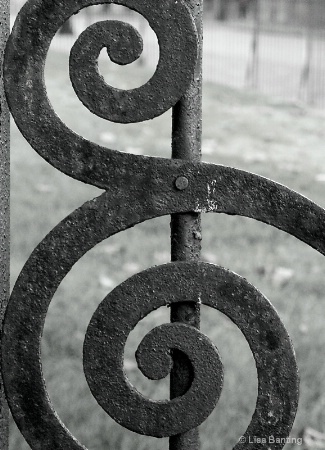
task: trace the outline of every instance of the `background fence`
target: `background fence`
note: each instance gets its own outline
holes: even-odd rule
[[[325,0],[237,0],[225,2],[221,0],[211,4],[206,14],[206,32],[205,47],[206,57],[205,78],[217,82],[240,88],[252,88],[264,93],[290,100],[300,100],[316,106],[324,106],[324,62],[322,57],[325,52],[324,28],[325,22]]]
[[[301,101],[319,107],[325,107],[325,89],[324,85],[325,65],[323,56],[325,52],[325,0],[205,0],[204,49],[204,60],[203,75],[205,80],[215,82],[242,89],[253,89],[265,94],[291,101]],[[143,18],[123,7],[103,5],[89,8],[71,20],[66,29],[66,33],[59,35],[53,45],[62,50],[69,50],[74,40],[73,35],[77,35],[93,21],[98,20],[98,16],[105,18],[116,16],[122,19],[128,17],[144,36],[145,48],[141,61],[152,67],[156,65],[158,58],[158,46],[155,36]],[[12,21],[24,2],[23,0],[12,0],[11,5]]]

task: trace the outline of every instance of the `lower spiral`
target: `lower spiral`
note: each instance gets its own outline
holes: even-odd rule
[[[41,357],[41,341],[45,318],[52,298],[65,276],[83,255],[101,241],[140,222],[166,214],[193,211],[199,205],[209,207],[205,187],[207,178],[218,184],[219,200],[217,212],[237,213],[269,224],[290,233],[324,254],[324,210],[297,194],[268,180],[227,167],[202,165],[201,172],[194,172],[197,184],[179,199],[156,180],[148,185],[156,202],[149,205],[138,180],[130,182],[129,173],[126,179],[130,184],[130,189],[122,193],[113,189],[86,203],[57,225],[38,246],[28,260],[15,284],[5,316],[2,340],[2,373],[8,401],[13,417],[31,448],[53,449],[85,450],[84,446],[75,439],[59,418],[51,403],[43,377]],[[256,364],[258,379],[258,396],[252,420],[236,450],[251,450],[249,436],[273,436],[275,443],[269,443],[268,449],[280,450],[293,425],[298,403],[298,372],[293,349],[288,334],[277,313],[267,299],[243,278],[220,267],[202,262],[177,262],[163,266],[155,267],[132,277],[113,291],[109,296],[116,318],[112,325],[112,332],[120,321],[127,321],[128,307],[134,316],[134,323],[140,321],[146,313],[160,306],[183,301],[198,302],[218,310],[231,319],[243,333],[252,351]],[[88,381],[92,378],[91,359],[85,344],[84,363]],[[100,341],[102,335],[107,335],[107,347],[117,345],[106,330],[92,333]],[[101,385],[96,385],[94,377],[93,394],[109,399],[110,392],[101,392]],[[197,397],[202,400],[199,409],[205,408],[204,391],[210,395],[209,385],[206,390],[201,388]],[[92,361],[97,366],[103,365],[108,354],[101,354]],[[310,236],[307,215],[313,217],[314,234]],[[164,164],[160,170],[170,178],[173,173]],[[154,166],[155,159],[151,163],[158,174],[161,161]],[[265,445],[256,443],[254,449],[265,449]],[[183,414],[197,414],[196,410],[190,409]],[[232,190],[236,184],[238,190],[235,196]],[[123,297],[130,300],[126,307]],[[256,209],[256,197],[261,208]],[[182,402],[184,396],[173,399]],[[137,417],[138,412],[134,410],[130,413]],[[119,379],[115,387],[119,390]],[[230,187],[225,189],[226,180]],[[121,348],[120,360],[124,354]]]
[[[193,369],[193,381],[186,394],[168,401],[154,401],[145,397],[132,386],[123,370],[123,352],[128,335],[138,322],[158,307],[182,301],[200,302],[224,313],[240,328],[247,340],[253,353],[258,373],[258,397],[254,414],[245,436],[263,434],[283,438],[289,434],[296,413],[298,393],[298,379],[295,358],[289,337],[277,314],[266,298],[244,279],[220,267],[205,263],[191,263],[179,262],[152,268],[133,276],[112,291],[101,303],[91,319],[86,335],[84,346],[84,370],[91,392],[104,410],[121,425],[137,433],[159,437],[171,436],[185,432],[201,424],[211,413],[220,396],[223,379],[222,366],[216,349],[206,336],[191,326],[179,323],[165,324],[150,331],[139,345],[136,355],[139,367],[149,379],[158,379],[167,375],[171,368],[170,350],[175,349],[186,354]],[[235,448],[242,448],[244,444],[240,443]]]
[[[93,316],[87,331],[84,347],[84,367],[87,380],[91,390],[97,401],[110,416],[123,426],[138,433],[158,437],[172,436],[196,427],[206,419],[214,408],[220,396],[223,380],[223,368],[216,348],[205,335],[191,326],[179,323],[165,324],[155,328],[146,335],[138,347],[136,357],[140,371],[150,379],[159,379],[168,375],[172,367],[171,350],[176,349],[186,354],[193,368],[193,381],[186,394],[170,401],[154,401],[147,398],[137,391],[130,383],[123,370],[123,351],[128,335],[139,319],[139,311],[142,317],[158,307],[166,304],[162,297],[151,305],[140,300],[133,301],[126,295],[123,286],[106,297]]]

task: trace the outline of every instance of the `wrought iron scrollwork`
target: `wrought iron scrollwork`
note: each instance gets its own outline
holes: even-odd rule
[[[9,106],[19,129],[32,146],[41,156],[58,169],[78,180],[106,189],[118,175],[129,171],[129,166],[145,174],[147,162],[140,157],[131,155],[127,158],[121,153],[100,146],[86,140],[71,131],[54,112],[47,97],[44,79],[44,68],[46,56],[52,39],[58,30],[68,18],[83,8],[91,5],[112,2],[108,1],[81,0],[64,2],[42,1],[27,2],[18,16],[7,45],[4,64]],[[74,88],[82,101],[93,113],[110,120],[126,123],[151,119],[161,114],[173,106],[185,91],[191,80],[197,58],[197,39],[196,30],[191,14],[183,2],[170,0],[156,3],[153,9],[151,2],[144,0],[140,1],[122,0],[113,3],[126,6],[144,15],[157,35],[160,48],[160,55],[157,68],[153,76],[145,85],[135,89],[125,91],[108,86],[98,72],[96,60],[101,49],[118,35],[118,41],[113,45],[109,45],[109,54],[116,62],[125,64],[133,60],[141,48],[138,33],[133,27],[122,22],[112,21],[101,22],[90,27],[79,37],[72,50],[70,58],[70,72]]]
[[[138,223],[163,215],[190,212],[211,212],[242,215],[274,226],[295,236],[325,255],[325,211],[302,196],[270,180],[229,167],[125,154],[96,145],[73,133],[55,114],[47,98],[43,73],[46,55],[52,38],[64,21],[84,7],[112,1],[81,0],[71,1],[29,0],[20,12],[7,45],[5,60],[6,95],[13,116],[22,133],[36,151],[53,166],[71,177],[104,189],[104,193],[77,209],[56,226],[36,248],[26,263],[15,285],[5,317],[2,352],[4,382],[12,414],[30,446],[44,450],[85,448],[70,434],[53,409],[43,380],[40,348],[42,331],[49,304],[60,283],[77,261],[99,242]],[[220,267],[202,262],[175,262],[146,270],[132,277],[113,290],[101,303],[90,321],[84,344],[84,370],[92,393],[106,412],[126,428],[145,435],[172,436],[196,427],[206,419],[216,405],[222,388],[223,370],[217,350],[207,337],[190,325],[175,323],[162,325],[149,333],[138,348],[137,358],[140,369],[150,378],[164,377],[171,368],[170,349],[179,349],[187,355],[193,367],[193,382],[186,394],[168,401],[153,401],[142,396],[130,383],[123,372],[122,363],[123,348],[127,335],[140,319],[159,306],[185,301],[205,304],[226,314],[241,330],[249,343],[256,362],[258,377],[258,395],[255,412],[246,435],[269,435],[284,438],[290,433],[298,403],[298,378],[294,352],[288,335],[276,312],[267,299],[243,278]],[[102,48],[107,47],[110,58],[121,65],[135,60],[142,50],[141,37],[130,25],[114,21],[99,22],[86,29],[73,46],[70,57],[70,74],[74,88],[80,100],[94,113],[109,120],[125,123],[151,119],[172,107],[184,93],[193,76],[197,55],[197,32],[190,12],[182,0],[162,0],[154,4],[149,0],[117,0],[113,2],[134,9],[144,16],[157,34],[160,47],[160,58],[155,74],[144,86],[124,92],[107,85],[99,75],[96,60]],[[267,447],[275,450],[284,447],[276,440]],[[250,444],[241,442],[235,448],[250,448]]]

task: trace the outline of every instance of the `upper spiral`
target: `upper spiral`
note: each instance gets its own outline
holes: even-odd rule
[[[18,127],[31,146],[45,159],[55,167],[72,177],[102,188],[107,186],[107,181],[111,176],[109,168],[114,167],[115,173],[118,167],[123,171],[123,166],[128,167],[132,165],[125,154],[102,147],[86,140],[69,129],[55,113],[48,99],[44,79],[44,69],[46,56],[51,42],[56,33],[66,20],[83,8],[93,5],[105,3],[113,3],[133,9],[148,20],[149,24],[157,36],[159,47],[159,61],[155,72],[150,80],[139,88],[128,90],[120,90],[108,85],[98,73],[97,60],[100,50],[105,46],[112,60],[120,64],[129,63],[141,53],[141,40],[139,34],[131,26],[121,22],[111,21],[100,22],[86,29],[73,46],[70,59],[70,72],[73,85],[77,94],[81,100],[93,113],[112,121],[124,123],[138,122],[154,118],[174,106],[185,92],[194,76],[197,56],[197,32],[191,13],[182,0],[161,0],[153,5],[150,0],[56,0],[28,0],[18,15],[6,47],[4,62],[4,73],[5,89],[9,107]],[[139,157],[134,157],[132,163],[138,163]]]
[[[193,76],[196,61],[197,41],[195,34],[181,35],[173,23],[170,24],[170,18],[165,25],[162,17],[158,21],[154,16],[156,11],[146,17],[157,35],[160,49],[160,56],[157,68],[151,79],[141,87],[129,90],[121,90],[108,85],[98,71],[98,59],[100,51],[106,46],[108,55],[113,62],[122,65],[128,64],[136,60],[142,52],[142,39],[140,34],[131,26],[123,22],[111,20],[99,22],[87,28],[79,37],[72,48],[70,56],[70,77],[76,93],[84,105],[93,113],[103,118],[114,122],[125,123],[138,122],[154,118],[164,112],[175,104]],[[138,11],[145,14],[146,10],[139,7]],[[161,12],[166,12],[164,7]]]

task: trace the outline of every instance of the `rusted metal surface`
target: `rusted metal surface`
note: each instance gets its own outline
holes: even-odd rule
[[[132,8],[145,17],[157,35],[160,48],[160,55],[156,72],[146,84],[138,88],[125,91],[108,86],[98,72],[97,60],[99,52],[113,38],[120,37],[114,45],[109,45],[108,53],[118,64],[125,64],[134,60],[141,49],[138,33],[133,27],[122,22],[106,21],[95,24],[87,28],[77,40],[70,54],[70,75],[77,94],[87,107],[96,114],[109,120],[127,123],[151,119],[171,108],[184,93],[191,80],[197,57],[197,40],[196,29],[191,15],[182,1],[167,0],[157,3],[153,9],[150,0],[121,0],[114,3]],[[104,2],[89,0],[82,0],[71,2],[54,2],[35,0],[27,2],[19,14],[8,43],[5,60],[5,74],[7,81],[8,100],[18,125],[23,133],[46,159],[59,160],[63,142],[71,148],[75,157],[81,152],[96,157],[100,156],[101,147],[87,143],[79,138],[66,127],[55,114],[46,96],[44,81],[44,63],[52,38],[66,19],[88,5]],[[50,149],[44,148],[45,141],[49,137]],[[133,45],[128,50],[127,45],[131,40]],[[18,65],[20,70],[15,70]],[[68,159],[73,159],[71,154]]]
[[[165,277],[159,278],[160,273],[156,275],[150,272],[129,280],[121,285],[105,298],[98,308],[91,320],[86,335],[84,349],[84,365],[86,377],[91,390],[97,401],[108,414],[123,426],[137,433],[159,437],[171,436],[192,429],[204,421],[215,407],[221,392],[223,377],[222,366],[216,349],[209,339],[193,327],[181,323],[173,324],[165,324],[155,328],[148,333],[140,344],[136,354],[139,367],[145,376],[151,379],[159,379],[168,375],[172,364],[170,350],[175,349],[186,354],[193,368],[193,380],[185,395],[171,400],[155,401],[146,398],[135,389],[126,378],[123,368],[123,354],[127,336],[141,318],[161,306],[171,305],[178,301],[180,292],[172,292],[160,282],[167,281]],[[178,273],[172,266],[168,273],[174,276]],[[185,298],[187,290],[183,284],[181,295]]]
[[[135,182],[128,192],[119,191],[118,186],[113,187],[99,197],[86,203],[60,223],[41,243],[30,257],[17,281],[7,310],[4,331],[3,353],[4,375],[8,398],[12,412],[19,427],[32,448],[39,448],[40,441],[43,449],[85,448],[74,440],[59,420],[49,402],[42,374],[40,355],[40,342],[46,313],[51,299],[62,280],[77,260],[100,241],[139,222],[165,214],[190,211],[197,208],[198,203],[204,209],[209,207],[210,211],[236,213],[266,222],[290,233],[295,228],[295,235],[325,255],[324,210],[303,197],[282,186],[256,176],[231,169],[215,166],[212,180],[218,179],[225,184],[220,185],[220,210],[209,206],[206,192],[197,185],[189,192],[176,190],[172,180],[168,183],[168,175],[157,184],[153,179],[149,187],[157,200],[153,203],[151,197],[145,197]],[[291,352],[283,351],[281,360],[286,367],[284,378],[296,380],[296,376],[292,377],[293,357]],[[194,269],[196,263],[172,263],[183,264],[190,277],[194,276],[198,266]],[[264,319],[264,315],[257,311],[257,315],[250,314],[250,327]],[[296,394],[291,397],[290,415],[294,411],[297,399]],[[227,192],[227,186],[235,180],[238,188]],[[272,383],[277,386],[279,373],[273,374]],[[223,295],[231,301],[232,295],[230,290]],[[275,214],[271,213],[273,201],[277,206]],[[283,326],[276,320],[276,329],[283,330]],[[271,444],[270,448],[281,448],[280,444]],[[281,420],[277,424],[284,434]],[[198,286],[204,290],[201,279]],[[285,365],[288,357],[291,364]],[[288,422],[286,426],[287,433],[290,427]]]
[[[123,123],[138,122],[154,118],[169,109],[178,100],[191,79],[197,56],[197,40],[192,18],[181,2],[168,1],[169,7],[163,2],[158,2],[154,8],[148,0],[134,2],[126,0],[120,3],[131,7],[144,16],[148,21],[157,35],[160,48],[160,53],[158,65],[154,75],[145,85],[135,89],[125,91],[108,86],[98,71],[97,64],[98,57],[103,47],[107,47],[107,53],[115,63],[123,65],[131,63],[141,55],[142,49],[142,39],[138,32],[130,25],[117,21],[107,21],[99,22],[87,28],[79,37],[74,45],[70,54],[70,75],[73,86],[79,98],[90,111],[97,115],[110,121]]]
[[[149,378],[156,379],[168,374],[171,362],[167,350],[173,348],[185,352],[192,364],[194,373],[192,385],[185,394],[170,401],[158,402],[149,401],[133,390],[123,375],[122,357],[124,344],[129,333],[141,318],[161,306],[174,304],[183,299],[194,304],[199,301],[224,313],[237,325],[246,337],[255,358],[258,373],[259,387],[256,410],[246,434],[247,439],[260,433],[264,436],[284,437],[288,433],[294,420],[298,399],[298,379],[294,353],[288,336],[278,316],[268,301],[244,279],[220,267],[201,262],[178,262],[153,268],[134,276],[112,291],[102,302],[92,318],[87,332],[84,349],[85,361],[85,372],[92,391],[97,400],[106,411],[123,425],[140,433],[162,436],[170,436],[199,424],[204,416],[212,410],[220,394],[221,372],[218,359],[207,338],[193,327],[185,324],[176,323],[164,325],[153,330],[145,337],[138,349],[138,362],[141,361],[140,367]]]
[[[196,65],[191,82],[183,96],[175,105],[172,112],[172,158],[195,162],[201,161],[202,111],[202,54],[203,24],[202,20],[203,10],[203,0],[187,0],[186,2],[194,19],[198,38],[198,55]],[[171,216],[171,261],[194,261],[200,259],[201,247],[201,224],[200,213],[189,212],[184,214],[175,214]],[[191,365],[185,353],[172,349],[173,359],[173,364],[170,376],[170,398],[173,399],[183,395],[192,383],[193,377]],[[172,323],[185,323],[200,328],[200,307],[198,303],[188,302],[171,304],[170,318]],[[169,441],[169,450],[197,450],[199,446],[199,437],[198,430],[194,428],[184,433],[172,436]],[[187,188],[188,180],[185,176],[177,177],[175,184],[177,189],[182,190]]]
[[[0,261],[0,337],[2,333],[2,324],[5,311],[9,298],[9,244],[10,226],[9,222],[10,216],[9,205],[10,187],[9,146],[10,135],[9,124],[9,113],[5,98],[3,82],[2,69],[3,56],[6,42],[9,34],[9,0],[0,0],[0,102],[0,189],[1,193],[0,200],[0,250],[1,254]],[[3,383],[1,376],[1,360],[0,362],[0,448],[4,450],[8,450],[8,408]]]
[[[101,49],[107,46],[109,56],[120,65],[133,61],[141,51],[141,38],[130,25],[113,21],[100,22],[91,26],[77,39],[70,56],[70,74],[77,96],[94,113],[109,120],[126,123],[150,119],[173,107],[172,159],[154,158],[123,153],[89,142],[68,129],[55,114],[47,98],[43,78],[46,54],[54,34],[70,16],[86,6],[113,1],[28,0],[18,17],[6,49],[5,63],[6,95],[14,118],[22,133],[37,152],[55,167],[73,178],[104,189],[104,193],[77,209],[55,227],[33,252],[17,280],[5,315],[2,349],[3,376],[7,397],[14,419],[32,449],[52,450],[85,449],[68,431],[53,409],[43,380],[41,356],[41,336],[49,304],[64,277],[83,255],[104,239],[144,221],[163,215],[171,215],[172,263],[139,273],[120,285],[104,299],[90,321],[84,344],[84,370],[92,393],[104,410],[123,426],[139,433],[157,436],[170,436],[170,450],[193,450],[199,447],[197,427],[210,413],[218,401],[223,381],[222,365],[215,347],[199,330],[199,304],[203,303],[224,313],[241,329],[251,348],[256,362],[259,388],[255,413],[245,435],[288,437],[298,403],[298,375],[293,349],[283,325],[269,301],[244,279],[220,267],[199,262],[201,239],[200,213],[210,212],[241,215],[269,224],[291,234],[325,255],[325,211],[304,197],[272,181],[237,169],[200,162],[201,120],[201,74],[202,2],[165,0],[153,6],[151,0],[119,0],[114,3],[130,7],[146,17],[157,34],[161,52],[157,69],[152,79],[142,87],[127,91],[118,90],[106,85],[98,75],[96,59]],[[128,333],[150,311],[167,304],[171,306],[171,323],[156,328],[144,338],[137,352],[138,366],[150,378],[164,377],[171,371],[171,400],[157,402],[144,397],[128,381],[123,371],[123,349]],[[284,447],[275,439],[267,448],[274,450]],[[248,440],[238,443],[236,449],[249,449]],[[262,449],[264,444],[256,444],[254,448]]]

